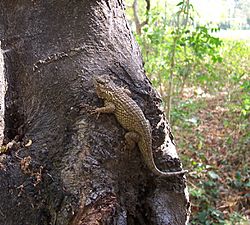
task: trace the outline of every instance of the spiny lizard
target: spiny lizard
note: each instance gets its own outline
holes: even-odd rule
[[[93,81],[98,97],[104,100],[104,107],[97,108],[92,112],[98,114],[97,117],[101,113],[115,113],[116,118],[123,128],[128,131],[125,135],[126,147],[130,149],[134,148],[136,143],[137,143],[142,154],[146,164],[153,173],[158,176],[172,176],[182,174],[184,174],[188,171],[184,170],[173,172],[163,172],[159,170],[156,166],[153,158],[152,147],[152,142],[151,127],[149,121],[145,117],[141,109],[137,104],[130,96],[129,90],[121,88],[114,84],[115,83],[106,77],[102,76],[94,76]]]

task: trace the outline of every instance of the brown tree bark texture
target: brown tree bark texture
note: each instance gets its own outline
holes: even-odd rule
[[[114,115],[101,115],[99,119],[90,112],[103,104],[94,91],[92,75],[108,74],[118,85],[130,88],[134,100],[140,105],[152,127],[154,156],[157,166],[162,170],[177,170],[181,165],[176,153],[173,138],[160,107],[160,99],[144,74],[140,51],[128,26],[124,13],[123,3],[119,0],[49,0],[45,1],[33,0],[0,0],[0,36],[3,60],[0,60],[2,71],[7,82],[5,99],[4,124],[4,133],[5,141],[15,138],[27,145],[0,155],[0,225],[70,225],[114,224],[125,225],[184,224],[188,216],[188,201],[183,177],[159,178],[153,176],[144,164],[138,149],[128,152],[124,149],[124,137],[125,131],[117,122]]]

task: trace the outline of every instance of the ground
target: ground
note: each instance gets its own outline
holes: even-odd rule
[[[173,127],[178,149],[184,165],[190,172],[188,176],[188,183],[192,206],[192,214],[190,224],[247,224],[247,218],[250,214],[250,199],[249,190],[250,184],[248,172],[249,172],[249,157],[246,153],[250,150],[249,133],[247,125],[248,119],[242,116],[238,110],[231,107],[233,99],[228,94],[228,92],[215,92],[215,95],[206,94],[201,90],[186,89],[178,105],[174,111],[174,118],[178,118],[173,122]]]

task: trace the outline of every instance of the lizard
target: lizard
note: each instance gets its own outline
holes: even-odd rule
[[[130,90],[122,88],[118,86],[110,79],[106,77],[102,76],[93,76],[93,82],[95,89],[96,93],[98,97],[104,100],[104,106],[97,108],[92,112],[97,115],[97,119],[101,113],[113,113],[119,123],[124,129],[128,131],[125,135],[126,149],[133,149],[135,146],[137,144],[145,162],[147,166],[154,175],[167,177],[184,174],[188,172],[186,170],[176,171],[163,172],[158,169],[154,161],[152,149],[152,141],[151,126],[149,122],[146,118],[143,112],[136,102],[130,97],[131,95]]]

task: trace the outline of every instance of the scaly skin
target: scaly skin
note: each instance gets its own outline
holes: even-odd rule
[[[146,164],[153,173],[158,176],[173,176],[187,173],[185,170],[173,172],[163,172],[159,170],[156,166],[154,162],[152,151],[152,142],[151,127],[149,121],[145,117],[142,111],[135,101],[129,96],[130,94],[128,90],[116,86],[110,79],[103,77],[94,77],[93,81],[98,97],[104,100],[105,106],[100,108],[95,109],[94,113],[100,114],[101,113],[114,113],[118,121],[124,129],[128,131],[125,136],[126,142],[128,148],[134,148],[136,143],[137,143],[142,154]]]

